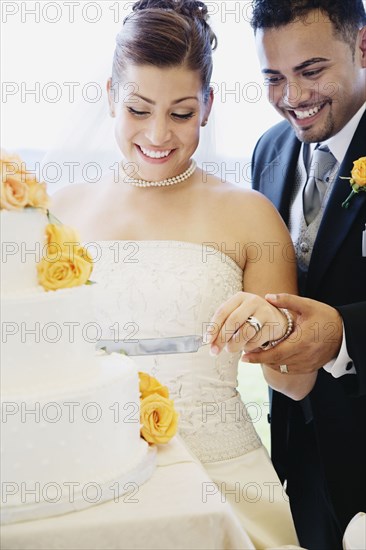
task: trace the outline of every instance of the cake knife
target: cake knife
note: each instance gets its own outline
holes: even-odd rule
[[[111,353],[115,352],[119,353],[123,353],[129,356],[135,356],[153,354],[167,354],[190,353],[197,352],[200,347],[207,344],[205,343],[202,336],[196,335],[191,335],[187,336],[182,336],[158,338],[117,340],[111,339],[101,339],[96,344],[96,348]]]

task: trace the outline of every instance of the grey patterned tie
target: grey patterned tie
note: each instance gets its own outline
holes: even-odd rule
[[[329,180],[329,175],[337,161],[327,146],[320,146],[318,144],[313,153],[310,166],[308,173],[308,179],[304,188],[303,195],[303,208],[304,214],[307,224],[310,224],[316,217],[320,209],[327,187]]]

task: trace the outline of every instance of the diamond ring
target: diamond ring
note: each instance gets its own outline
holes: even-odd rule
[[[289,372],[287,365],[280,365],[280,372],[283,374],[288,374]]]
[[[259,320],[255,317],[253,316],[249,316],[245,323],[247,323],[255,329],[256,335],[263,327],[263,326]]]

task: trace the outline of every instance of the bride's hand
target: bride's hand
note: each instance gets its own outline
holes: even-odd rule
[[[269,303],[263,298],[254,294],[243,292],[238,292],[220,306],[215,313],[207,327],[205,341],[211,345],[211,353],[218,355],[224,348],[231,353],[242,351],[248,352],[256,350],[269,341],[273,341],[282,338],[286,332],[288,325],[288,321],[285,316],[280,310]]]

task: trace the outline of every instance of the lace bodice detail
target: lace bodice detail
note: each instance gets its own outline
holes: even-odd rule
[[[242,288],[243,271],[231,258],[210,246],[176,241],[103,241],[95,244],[95,265],[92,277],[103,291],[103,300],[98,312],[98,318],[104,337],[141,338],[204,334],[211,318],[219,305]],[[169,355],[152,355],[133,358],[140,369],[150,373],[169,387],[171,397],[180,414],[179,431],[194,454],[203,462],[212,462],[239,456],[259,447],[261,443],[237,390],[237,370],[239,355],[222,352],[219,357],[210,357],[208,346],[204,346],[196,353]]]

